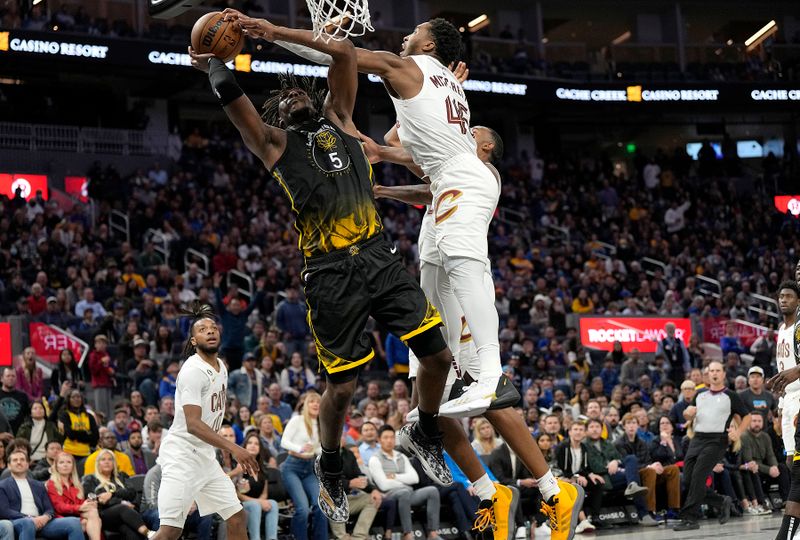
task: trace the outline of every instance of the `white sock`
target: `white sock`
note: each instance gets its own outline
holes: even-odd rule
[[[539,489],[545,502],[549,501],[554,496],[560,492],[560,488],[555,477],[550,470],[541,477],[537,479]]]
[[[484,475],[474,482],[473,481],[473,486],[475,489],[477,494],[481,500],[491,500],[493,496],[497,491],[494,484],[489,477],[488,474],[484,474]]]

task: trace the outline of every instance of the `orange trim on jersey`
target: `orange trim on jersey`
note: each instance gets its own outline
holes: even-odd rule
[[[437,199],[435,207],[437,212],[439,207],[445,200],[450,199],[451,202],[457,200],[463,194],[462,191],[455,189],[444,191]],[[438,224],[444,221],[453,215],[458,210],[458,205],[455,205],[441,214],[435,213],[435,224]]]

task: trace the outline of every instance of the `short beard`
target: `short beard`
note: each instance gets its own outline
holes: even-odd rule
[[[219,350],[219,346],[209,346],[197,344],[196,348],[198,351],[206,355],[216,355]]]
[[[289,112],[289,116],[290,124],[299,124],[307,121],[311,119],[314,115],[314,111],[312,107],[304,107],[290,113]]]

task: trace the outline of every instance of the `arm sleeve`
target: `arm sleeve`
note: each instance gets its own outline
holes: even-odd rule
[[[386,492],[394,488],[404,487],[404,484],[396,480],[387,478],[387,477],[381,465],[378,457],[373,455],[369,461],[369,470],[371,478],[380,491]]]
[[[419,477],[416,471],[406,456],[402,454],[398,453],[399,459],[403,461],[405,465],[405,472],[396,475],[395,480],[399,481],[405,485],[412,486],[419,483]]]
[[[198,369],[190,369],[185,372],[180,374],[181,376],[176,388],[176,399],[179,395],[181,403],[184,405],[189,405],[202,406],[202,391],[207,382],[205,375]]]
[[[301,417],[295,417],[288,422],[281,439],[281,447],[287,450],[300,453],[303,445],[296,442],[295,439],[298,437],[300,429],[304,428]],[[295,418],[300,419],[298,422]]]

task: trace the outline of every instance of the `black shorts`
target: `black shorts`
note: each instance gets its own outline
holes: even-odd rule
[[[302,276],[308,309],[308,323],[315,341],[319,360],[329,376],[344,375],[346,371],[355,370],[373,358],[374,352],[365,328],[370,315],[404,342],[442,324],[440,314],[427,299],[419,285],[407,271],[395,247],[379,234],[359,244],[316,257],[307,258]]]

